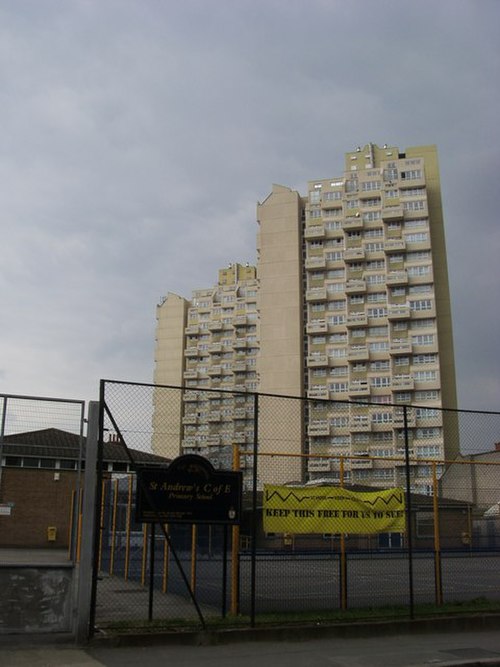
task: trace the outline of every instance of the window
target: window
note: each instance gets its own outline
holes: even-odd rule
[[[415,169],[411,170],[401,171],[401,179],[404,180],[408,180],[421,179],[422,177],[422,170],[420,169]]]
[[[407,243],[418,243],[427,242],[428,240],[428,233],[426,232],[417,232],[415,233],[407,234],[405,237]]]
[[[342,215],[342,208],[331,208],[323,210],[323,215],[326,217],[334,217]],[[329,230],[333,229],[337,229],[341,228],[341,223],[336,221],[337,222],[331,222],[325,223],[325,229]],[[328,226],[330,225],[336,225],[334,226]]]
[[[409,252],[406,254],[406,258],[408,262],[428,260],[431,260],[430,251],[425,250],[423,251],[417,251]]]
[[[340,191],[331,191],[329,192],[324,192],[323,195],[323,200],[326,201],[340,200],[342,197],[342,192]]]
[[[379,190],[381,187],[381,181],[379,180],[376,180],[372,181],[366,181],[361,183],[361,187],[362,191],[368,191]]]
[[[388,376],[376,376],[378,377],[373,377],[370,379],[370,383],[372,387],[377,388],[386,387],[390,386],[390,377]]]
[[[330,419],[330,425],[334,427],[347,427],[349,424],[349,418],[346,416],[342,416],[340,417],[334,417]]]
[[[422,227],[428,228],[428,219],[426,218],[414,218],[416,219],[408,220],[404,221],[404,228],[407,229],[413,228]]]
[[[336,315],[334,316],[330,316],[327,318],[328,324],[335,326],[339,325],[344,324],[346,319],[344,315]]]
[[[320,203],[321,195],[321,191],[318,189],[309,192],[309,200],[311,204],[316,204]]]
[[[427,370],[425,371],[414,371],[414,377],[415,381],[420,382],[434,382],[437,378],[437,371]]]
[[[408,267],[407,272],[409,277],[428,275],[431,271],[431,266],[429,265],[416,265],[418,266],[414,266]]]
[[[322,344],[326,343],[326,337],[324,336],[313,336],[312,339],[312,344]]]
[[[397,189],[387,189],[385,193],[385,198],[388,199],[398,198],[399,196],[399,190]]]
[[[375,424],[392,423],[392,413],[388,412],[376,412],[372,414],[372,422]]]
[[[384,246],[385,245],[381,242],[377,243],[367,243],[365,246],[365,250],[368,252],[378,252],[383,250]]]
[[[345,333],[335,333],[330,335],[328,339],[330,343],[343,343],[347,342],[347,334]]]
[[[323,247],[323,241],[321,240],[314,240],[309,242],[309,247],[310,249],[314,249]]]
[[[432,318],[421,318],[423,319],[413,320],[411,323],[411,329],[432,328],[436,327],[435,326],[435,320]]]
[[[329,302],[328,303],[328,310],[344,310],[346,306],[346,301],[344,300],[334,300]]]
[[[309,218],[312,219],[316,219],[321,217],[321,213],[320,209],[314,209],[309,211]]]
[[[334,383],[330,383],[329,386],[330,391],[334,393],[346,393],[348,389],[348,384],[343,382],[336,382]]]
[[[409,357],[407,356],[397,356],[394,361],[394,365],[395,367],[404,366],[408,366],[410,362]]]
[[[363,207],[379,207],[381,204],[381,200],[378,196],[378,198],[373,198],[365,199],[361,202]]]
[[[381,274],[373,274],[375,275],[370,275],[366,276],[366,282],[368,285],[377,284],[384,284],[385,282],[385,275]]]
[[[387,316],[387,309],[385,308],[369,308],[368,311],[368,317],[371,318],[382,318]]]
[[[386,341],[383,341],[379,342],[375,342],[369,343],[368,347],[371,352],[378,352],[385,351],[389,349],[389,343]]]
[[[370,363],[370,370],[389,370],[390,368],[390,364],[389,360],[378,360],[380,361],[375,361]]]
[[[327,285],[327,292],[330,293],[341,292],[345,291],[345,284],[343,283],[334,283]]]
[[[327,252],[326,255],[326,260],[329,261],[337,261],[342,260],[343,256],[343,252],[341,251],[338,251],[334,252]]]
[[[429,299],[424,299],[426,300],[412,301],[409,302],[411,312],[412,311],[418,311],[431,310],[432,308],[432,301]]]
[[[428,428],[417,428],[415,432],[415,437],[421,439],[430,439],[440,437],[441,433],[440,428],[434,427]]]
[[[362,295],[353,295],[349,297],[349,303],[352,304],[363,304],[364,302],[364,296]]]
[[[329,349],[328,355],[333,358],[342,358],[347,356],[347,352],[345,348],[334,348],[330,350]]]
[[[354,209],[359,207],[359,199],[350,199],[345,202],[346,207],[349,211],[349,209]]]
[[[366,270],[370,271],[373,270],[384,269],[385,267],[385,262],[382,258],[378,260],[372,260],[367,262],[366,265]]]
[[[403,205],[403,209],[406,211],[413,211],[424,210],[425,208],[425,202],[422,200],[410,200],[412,201],[404,202]]]
[[[437,354],[418,354],[413,356],[413,364],[432,364],[437,363]]]
[[[341,268],[343,269],[337,269],[329,270],[326,275],[327,279],[333,279],[344,278],[345,276],[345,269]]]
[[[427,390],[423,391],[415,391],[415,401],[437,400],[439,399],[439,390]]]
[[[336,367],[332,367],[330,370],[330,375],[335,376],[347,376],[348,374],[348,367],[346,366],[338,366]]]
[[[362,218],[363,221],[368,222],[376,221],[381,219],[381,212],[379,211],[369,211],[363,213]]]
[[[425,196],[426,192],[425,187],[415,187],[413,188],[406,188],[401,190],[401,195],[402,197],[411,196]]]
[[[427,419],[436,418],[440,416],[440,411],[434,408],[416,408],[416,417],[419,419]]]
[[[421,285],[415,285],[411,286],[407,289],[409,294],[424,293],[431,293],[432,291],[432,285],[430,284],[425,284]]]
[[[382,228],[376,228],[374,229],[366,230],[364,233],[364,237],[367,238],[378,238],[383,237],[384,233]]]
[[[406,294],[406,288],[404,287],[395,287],[391,288],[391,296],[394,297],[405,296]]]
[[[383,303],[387,302],[387,294],[384,292],[376,292],[374,293],[369,293],[367,296],[367,301],[373,303]]]
[[[320,312],[325,310],[325,304],[323,303],[312,303],[311,306],[311,312]]]

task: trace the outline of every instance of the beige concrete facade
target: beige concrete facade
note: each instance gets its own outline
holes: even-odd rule
[[[195,291],[190,302],[171,294],[158,310],[156,382],[183,386],[188,390],[170,417],[180,426],[168,429],[172,435],[168,450],[160,449],[155,433],[155,452],[170,457],[176,451],[199,451],[202,446],[213,454],[235,443],[247,452],[254,438],[250,397],[200,396],[195,389],[216,388],[273,395],[263,402],[258,438],[260,452],[314,455],[305,466],[299,457],[278,465],[270,458],[259,474],[260,482],[325,479],[382,486],[403,484],[404,467],[394,462],[405,446],[403,406],[419,406],[406,411],[414,491],[429,493],[435,462],[441,475],[444,460],[453,459],[460,449],[456,412],[441,412],[438,408],[457,408],[451,315],[438,162],[435,145],[401,149],[367,144],[346,154],[344,169],[337,176],[309,181],[306,196],[278,184],[258,207],[258,269],[235,264],[220,271],[216,287]],[[278,401],[276,396],[307,397],[308,401]]]

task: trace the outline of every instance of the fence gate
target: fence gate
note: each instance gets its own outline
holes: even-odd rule
[[[205,626],[206,620],[223,616],[232,609],[231,580],[231,546],[235,532],[225,524],[162,523],[158,514],[158,521],[139,522],[136,517],[136,501],[145,477],[137,471],[166,469],[172,459],[153,452],[153,420],[155,387],[103,381],[101,385],[96,506],[96,544],[94,564],[94,590],[91,628],[158,626],[175,624]],[[179,390],[161,387],[162,408],[174,412],[179,399]]]

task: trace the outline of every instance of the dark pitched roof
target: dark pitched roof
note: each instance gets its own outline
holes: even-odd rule
[[[54,428],[45,429],[4,436],[3,455],[26,456],[63,459],[78,459],[80,455],[80,444],[82,449],[82,455],[85,459],[86,438],[82,437],[81,444],[80,435]],[[103,451],[103,461],[108,462],[130,462],[124,445],[119,442],[104,442]],[[131,454],[134,461],[140,464],[150,463],[163,464],[169,463],[170,460],[152,453],[129,448]]]

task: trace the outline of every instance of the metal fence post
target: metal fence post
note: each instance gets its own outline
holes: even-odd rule
[[[407,411],[409,406],[403,405],[404,427],[405,458],[406,478],[406,512],[408,559],[409,593],[410,603],[410,618],[414,620],[414,596],[413,573],[413,555],[412,532],[412,515],[411,490],[410,469],[408,416]]]
[[[258,394],[254,394],[254,431],[253,454],[253,468],[252,491],[252,525],[251,562],[251,627],[255,627],[255,613],[256,591],[256,553],[257,531],[258,518],[257,513],[257,485],[258,463],[258,439],[259,409]]]
[[[75,635],[77,643],[84,643],[92,633],[91,623],[92,615],[92,567],[94,554],[95,532],[95,520],[96,470],[99,426],[99,403],[92,400],[89,404],[86,455],[86,467],[84,481],[83,516],[82,521],[81,554],[78,569],[78,585],[77,608]]]

